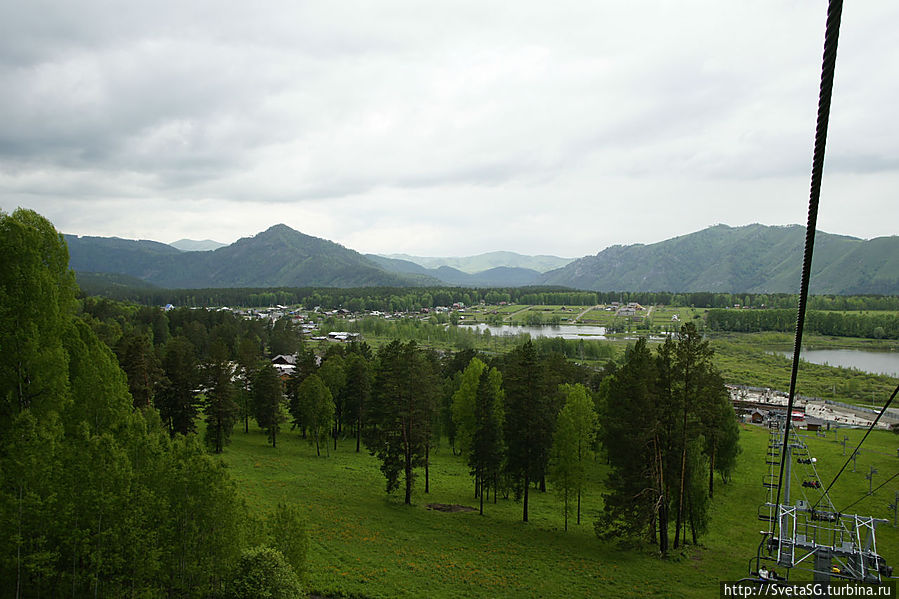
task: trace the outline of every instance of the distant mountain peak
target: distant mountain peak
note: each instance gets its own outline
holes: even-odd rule
[[[273,225],[261,233],[301,233],[287,225],[282,223],[277,224]]]
[[[185,238],[171,243],[169,245],[182,251],[210,251],[229,245],[211,239],[197,240],[189,239]]]

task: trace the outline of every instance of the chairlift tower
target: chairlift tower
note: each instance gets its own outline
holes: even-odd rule
[[[783,445],[785,427],[790,425],[787,417],[775,419],[770,433],[766,462],[769,466],[769,473],[763,478],[763,486],[767,489],[768,501],[759,508],[758,518],[769,523],[768,531],[762,531],[763,539],[750,574],[757,575],[762,560],[772,562],[778,567],[786,570],[786,578],[793,568],[811,571],[816,582],[828,582],[832,578],[862,582],[880,582],[882,576],[892,576],[892,570],[877,552],[876,526],[890,521],[868,516],[838,513],[825,495],[827,507],[819,510],[806,499],[791,499],[792,462],[794,458],[805,464],[813,464],[806,445],[797,435],[791,435],[788,446]],[[781,457],[785,460],[780,503],[775,503],[780,479],[775,468],[779,466]],[[817,484],[810,482],[808,487],[821,488],[816,476]]]

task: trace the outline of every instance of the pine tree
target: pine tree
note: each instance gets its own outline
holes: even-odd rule
[[[496,368],[489,369],[485,367],[480,376],[474,400],[474,428],[471,438],[471,445],[468,461],[471,473],[475,478],[480,500],[480,512],[483,516],[484,499],[492,485],[494,489],[494,497],[504,454],[503,433],[504,412],[503,401],[502,376]]]
[[[272,446],[276,447],[277,434],[280,430],[280,426],[287,418],[282,382],[276,369],[269,363],[259,368],[254,378],[252,387],[254,415],[258,425],[265,431]]]
[[[627,353],[626,361],[614,376],[609,377],[602,386],[604,412],[601,417],[601,440],[611,468],[606,483],[608,493],[604,494],[604,513],[595,525],[598,536],[638,536],[648,531],[655,516],[655,508],[660,492],[657,481],[658,453],[655,443],[658,423],[652,392],[656,374],[651,354],[644,339],[640,339]]]
[[[396,340],[381,348],[378,354],[378,365],[369,406],[363,440],[369,452],[381,461],[381,470],[387,480],[386,489],[389,494],[398,488],[400,475],[404,477],[405,488],[404,502],[410,505],[415,475],[414,469],[425,462],[428,440],[428,432],[434,406],[435,386],[432,363],[418,350],[414,340],[404,344]]]
[[[356,440],[356,453],[360,451],[362,431],[364,424],[365,410],[371,394],[371,372],[369,363],[362,353],[350,353],[347,357],[345,365],[346,371],[345,404],[346,418],[354,425]]]
[[[128,379],[128,385],[136,408],[147,409],[155,403],[155,395],[163,378],[163,372],[150,339],[146,334],[132,333],[122,337],[118,345],[118,360]]]
[[[208,388],[205,407],[206,423],[205,440],[208,447],[215,453],[222,453],[224,446],[230,442],[230,437],[240,409],[233,399],[236,390],[232,379],[234,368],[228,359],[227,349],[223,342],[216,340],[212,345],[210,353],[210,360],[205,369],[206,383]]]
[[[528,522],[529,488],[531,483],[540,479],[544,472],[550,451],[555,420],[555,407],[552,390],[547,383],[549,377],[544,363],[539,360],[532,342],[528,341],[509,353],[503,373],[505,390],[506,414],[504,434],[507,448],[506,470],[514,484],[516,496],[523,500],[523,521]]]
[[[195,420],[199,412],[200,405],[195,392],[199,382],[197,363],[194,346],[185,336],[175,336],[166,344],[162,365],[165,375],[165,380],[161,390],[157,397],[157,407],[172,436],[179,434],[185,435],[196,431]]]

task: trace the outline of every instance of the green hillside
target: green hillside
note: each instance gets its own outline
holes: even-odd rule
[[[417,275],[388,272],[358,253],[333,242],[303,234],[284,225],[275,225],[267,230],[214,251],[183,252],[164,244],[153,242],[67,236],[72,268],[77,272],[115,273],[128,275],[161,287],[177,288],[316,286],[330,287],[407,286],[438,283],[438,281]]]
[[[594,290],[665,291],[679,292],[694,291],[753,293],[792,293],[798,290],[805,233],[805,228],[797,225],[778,227],[754,224],[735,228],[719,225],[694,233],[647,245],[612,246],[593,256],[584,257],[562,268],[546,273],[539,283]],[[889,294],[899,292],[899,237],[885,237],[868,241],[818,231],[816,237],[810,292],[821,294]]]
[[[477,506],[467,465],[444,444],[432,454],[430,493],[425,494],[422,480],[417,483],[412,506],[404,506],[402,495],[386,496],[378,461],[364,451],[356,454],[353,440],[342,440],[328,457],[316,457],[314,447],[295,432],[283,435],[276,449],[269,447],[261,431],[235,432],[223,456],[252,510],[263,515],[282,502],[297,503],[306,515],[310,537],[308,560],[309,589],[314,595],[340,597],[654,597],[677,598],[718,596],[718,582],[747,576],[749,560],[755,556],[763,524],[755,516],[766,495],[762,484],[768,435],[765,428],[743,424],[741,434],[742,451],[730,483],[716,485],[709,532],[698,545],[661,560],[646,546],[599,541],[593,532],[593,523],[601,509],[607,467],[601,458],[592,464],[589,491],[583,499],[584,523],[562,530],[561,502],[552,491],[532,494],[531,523],[521,523],[521,503],[500,497],[497,504],[485,505],[484,517],[475,512],[446,513],[428,509],[428,503]],[[858,461],[858,472],[846,472],[831,492],[839,508],[859,498],[869,487],[864,475],[870,465],[889,475],[895,458],[895,435],[877,431],[866,442]],[[830,481],[845,459],[832,433],[825,438],[805,437],[823,480]],[[899,557],[899,530],[888,525],[878,527],[878,551],[893,565]],[[853,507],[861,513],[890,518],[886,505],[893,495],[884,489]],[[865,431],[843,430],[855,445]]]

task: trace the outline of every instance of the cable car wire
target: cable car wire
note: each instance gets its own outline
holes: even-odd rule
[[[796,330],[787,411],[788,424],[794,403],[802,338],[807,302],[821,185],[832,94],[843,0],[830,0],[827,15],[818,108],[811,177],[809,204]],[[783,446],[775,505],[779,505],[788,447],[790,425],[785,427]],[[775,530],[779,526],[779,522],[775,522]]]
[[[871,424],[863,437],[844,464],[840,470],[825,490],[822,498],[827,495],[829,491],[840,476],[845,470],[849,463],[858,452],[861,446],[867,438],[870,433],[874,428],[893,400],[899,392],[899,385],[897,385],[890,397],[884,405],[884,407]],[[819,499],[812,508],[813,510],[820,503],[821,499]]]
[[[868,493],[865,494],[859,499],[840,510],[839,509],[839,513],[845,513],[848,509],[852,507],[867,497],[872,495],[878,491],[881,488],[890,482],[898,476],[899,476],[899,472],[898,472]]]

